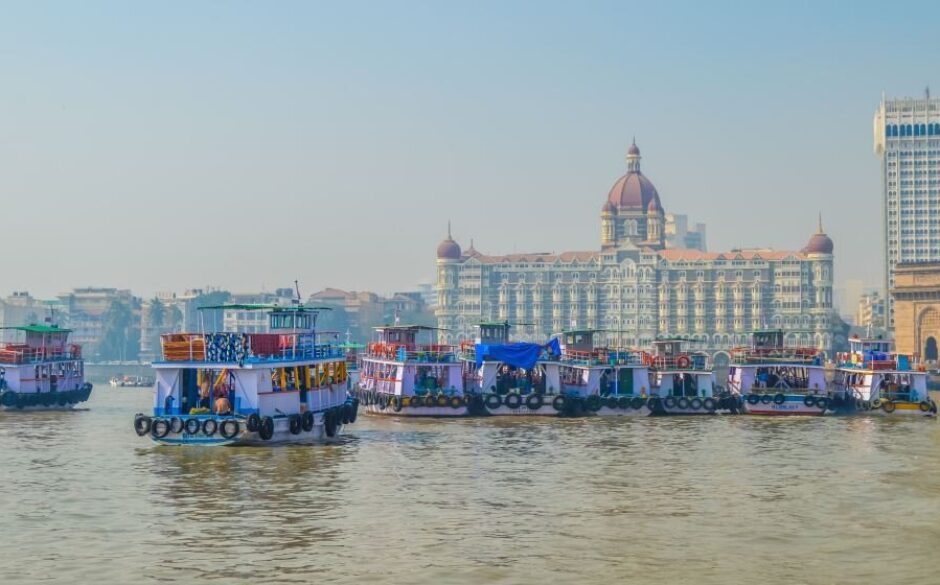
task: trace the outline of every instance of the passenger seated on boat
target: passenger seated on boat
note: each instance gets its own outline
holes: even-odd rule
[[[226,415],[232,413],[232,409],[231,404],[229,400],[226,396],[221,396],[216,399],[215,404],[215,413],[218,415]]]

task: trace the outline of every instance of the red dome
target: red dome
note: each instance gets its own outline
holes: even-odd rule
[[[808,254],[832,254],[834,249],[834,243],[825,233],[815,233],[810,239],[806,247],[801,251]]]
[[[654,197],[652,200],[651,198],[647,207],[648,212],[654,213],[658,211],[659,209],[658,203],[656,199]]]
[[[640,151],[638,147],[635,143],[635,142],[629,147],[628,151],[628,155],[636,156],[640,156]]]
[[[655,202],[657,208],[661,207],[657,190],[649,180],[638,171],[632,171],[622,177],[614,184],[609,193],[608,201],[621,208],[625,207],[646,210],[651,202]]]
[[[447,238],[440,243],[437,248],[437,257],[440,259],[456,260],[461,258],[461,248],[453,239]]]

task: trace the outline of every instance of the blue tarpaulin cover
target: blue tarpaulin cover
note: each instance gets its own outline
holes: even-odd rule
[[[481,367],[485,357],[491,360],[499,361],[512,366],[530,370],[535,366],[542,351],[547,348],[556,355],[560,353],[560,347],[557,339],[553,339],[545,345],[521,342],[506,344],[476,344],[476,368]]]

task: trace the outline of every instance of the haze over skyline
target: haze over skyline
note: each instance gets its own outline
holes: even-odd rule
[[[434,278],[434,251],[451,219],[455,238],[466,248],[471,237],[483,253],[588,250],[599,248],[599,211],[613,182],[625,172],[624,154],[634,135],[643,153],[642,169],[657,187],[665,209],[707,224],[710,251],[742,247],[801,248],[816,228],[817,212],[835,243],[836,283],[857,279],[878,287],[883,259],[879,163],[872,151],[872,116],[881,96],[920,95],[936,77],[940,7],[925,2],[885,8],[876,4],[785,3],[775,7],[629,4],[477,3],[462,6],[433,4],[171,3],[153,5],[95,2],[6,5],[0,24],[0,68],[5,82],[0,97],[0,191],[6,204],[0,239],[7,271],[0,295],[17,289],[48,297],[76,285],[131,288],[141,295],[213,284],[239,291],[288,286],[298,278],[305,295],[325,286],[388,292]]]

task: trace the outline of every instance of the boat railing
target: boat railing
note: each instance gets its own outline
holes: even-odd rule
[[[707,371],[711,368],[707,354],[691,353],[680,353],[669,355],[649,355],[647,359],[647,365],[653,369],[658,370],[694,370]]]
[[[384,343],[370,343],[366,350],[366,357],[391,361],[403,362],[408,361],[428,363],[451,363],[457,360],[457,347],[452,345],[432,344],[406,344]]]
[[[26,344],[2,343],[0,347],[0,363],[7,364],[23,364],[57,360],[72,360],[81,358],[81,346],[73,344],[65,345],[60,347],[46,346],[35,347]]]
[[[877,352],[866,352],[862,353],[856,352],[843,352],[836,355],[836,362],[839,368],[848,369],[879,370],[914,371],[925,371],[924,365],[917,363],[913,355],[905,354],[889,354]]]
[[[211,333],[206,334],[176,333],[161,335],[163,359],[167,361],[226,363],[233,363],[332,359],[345,359],[345,353],[340,346],[328,343],[316,343],[313,335],[304,333],[292,334],[267,334]]]
[[[741,347],[730,350],[730,358],[733,363],[746,363],[750,364],[761,363],[793,363],[822,365],[822,356],[816,348],[800,348],[796,347],[786,348],[761,348]]]
[[[590,350],[576,350],[563,348],[561,352],[560,361],[567,364],[584,365],[644,365],[646,361],[644,352],[634,350],[601,348]]]

